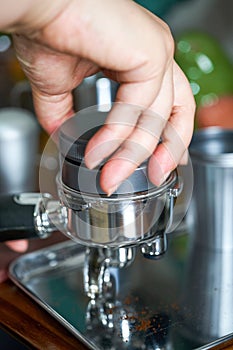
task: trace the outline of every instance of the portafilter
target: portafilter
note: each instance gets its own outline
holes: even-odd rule
[[[156,259],[166,252],[167,246],[166,233],[171,231],[175,227],[173,215],[175,202],[183,187],[183,180],[179,174],[178,168],[172,171],[162,185],[157,187],[149,179],[147,173],[148,160],[138,166],[131,176],[121,184],[110,197],[101,189],[99,180],[102,168],[107,159],[96,168],[90,169],[86,167],[84,156],[86,146],[91,137],[103,126],[109,113],[108,109],[94,106],[84,109],[65,122],[53,136],[57,147],[59,162],[59,167],[56,179],[56,195],[48,189],[46,176],[40,176],[40,194],[30,193],[22,193],[3,198],[0,212],[1,220],[0,228],[2,240],[24,237],[26,232],[31,236],[47,237],[49,233],[58,230],[77,242],[87,247],[86,279],[90,285],[90,279],[96,280],[98,285],[100,278],[100,271],[103,265],[119,267],[125,266],[132,262],[134,255],[134,247],[140,246],[141,251],[146,258]],[[96,278],[93,274],[93,270],[90,265],[95,266]],[[185,198],[185,208],[190,199]],[[186,207],[180,218],[185,214]],[[101,292],[102,285],[97,292]],[[13,233],[17,231],[17,236]]]

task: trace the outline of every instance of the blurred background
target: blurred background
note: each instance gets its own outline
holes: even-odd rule
[[[195,128],[204,128],[214,126],[220,126],[233,129],[233,23],[232,19],[233,7],[233,0],[138,0],[137,2],[159,16],[167,22],[171,29],[175,40],[175,56],[176,60],[185,73],[190,83],[197,105],[195,120]],[[48,136],[38,125],[34,110],[30,86],[19,65],[15,56],[10,36],[0,33],[0,193],[6,193],[38,190],[38,180],[37,176],[41,153],[45,147]],[[95,77],[90,78],[74,91],[75,106],[77,110],[96,103],[95,99],[97,86]],[[0,330],[0,339],[5,349],[21,349],[20,345],[4,332]],[[51,150],[43,165],[48,171],[56,170],[56,161]],[[115,85],[110,85],[111,92],[113,97],[116,89]],[[2,244],[0,248],[0,255],[3,256],[2,251],[8,249]],[[89,90],[90,94],[82,93],[83,88]]]
[[[201,127],[209,124],[216,124],[217,113],[223,124],[232,126],[232,119],[229,115],[232,110],[233,78],[233,47],[232,43],[233,33],[233,23],[232,19],[233,7],[233,0],[137,0],[137,2],[162,18],[168,23],[175,39],[176,47],[175,58],[189,79],[198,107],[197,113],[196,126]],[[30,87],[15,57],[10,37],[0,33],[0,108],[9,107],[23,108],[34,113]],[[210,117],[209,112],[203,111],[201,107],[211,107],[214,105],[215,108],[210,110],[213,115]],[[77,109],[80,107],[76,100]],[[40,136],[45,137],[42,132]],[[224,116],[220,118],[222,112]],[[212,117],[212,121],[208,119]]]

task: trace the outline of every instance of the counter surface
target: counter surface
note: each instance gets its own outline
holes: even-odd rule
[[[42,350],[46,349],[71,350],[87,350],[88,348],[82,343],[46,311],[34,301],[11,281],[8,279],[1,283],[0,284],[0,327],[1,327],[24,344],[30,349],[35,349]],[[30,242],[30,246],[29,251],[34,251],[52,244],[60,242],[64,240],[63,236],[58,234],[44,241],[35,240]],[[16,258],[18,254],[14,253],[2,244],[0,250],[1,261],[10,263],[10,261]],[[233,339],[224,344],[214,347],[215,350],[223,349],[228,350],[233,349]]]
[[[46,349],[71,350],[87,350],[87,347],[83,345],[80,341],[67,330],[56,320],[11,281],[8,279],[0,284],[0,327],[31,349],[37,349],[42,350]],[[65,240],[66,239],[61,233],[56,233],[46,240],[35,239],[30,241],[29,248],[27,252],[31,252],[39,249]],[[1,242],[0,249],[0,264],[6,269],[10,262],[18,257],[20,255],[12,251],[3,244]]]

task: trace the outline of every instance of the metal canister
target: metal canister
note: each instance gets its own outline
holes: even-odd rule
[[[36,165],[39,149],[39,126],[35,116],[27,110],[19,108],[10,107],[0,109],[0,193],[15,193],[29,191],[34,191],[38,189],[37,180],[37,163]]]
[[[184,325],[182,332],[185,337],[190,339],[198,344],[209,343],[219,338],[232,333],[233,315],[231,311],[233,307],[233,277],[232,273],[233,259],[233,130],[227,130],[219,128],[208,128],[195,132],[190,147],[190,154],[192,159],[194,175],[194,189],[190,208],[188,213],[192,238],[191,241],[184,280],[184,287],[181,300],[181,309]]]
[[[195,237],[195,241],[203,247],[219,250],[233,250],[233,130],[227,130],[213,127],[197,131],[194,135],[190,147],[190,153],[192,161],[194,174],[194,186],[193,195],[190,212],[192,216],[192,227]]]

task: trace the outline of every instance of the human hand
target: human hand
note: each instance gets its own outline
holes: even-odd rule
[[[86,150],[86,165],[92,169],[103,159],[113,153],[101,172],[101,187],[110,195],[119,184],[133,172],[138,165],[149,156],[148,175],[154,184],[159,185],[170,171],[175,168],[184,156],[192,135],[195,106],[189,83],[180,69],[173,59],[174,44],[168,26],[157,17],[130,0],[102,0],[97,3],[90,0],[71,0],[58,2],[49,5],[48,11],[44,12],[37,10],[40,15],[39,20],[35,20],[35,8],[32,17],[28,11],[25,21],[21,20],[21,25],[13,27],[13,31],[17,33],[14,37],[16,51],[23,68],[31,83],[37,116],[42,125],[50,134],[65,120],[73,115],[72,91],[84,78],[101,70],[106,76],[119,82],[120,86],[116,98],[125,112],[125,106],[133,106],[121,118],[121,111],[116,109],[111,112],[106,124],[90,141]],[[161,134],[163,142],[158,145]],[[97,147],[102,152],[94,152]]]
[[[28,241],[26,240],[19,240],[15,241],[10,241],[0,247],[0,255],[1,257],[0,262],[1,260],[0,269],[0,283],[7,279],[7,271],[9,262],[14,258],[14,252],[17,253],[23,253],[27,250],[28,246]],[[7,246],[11,249],[10,254],[6,246]]]
[[[28,247],[28,242],[29,241],[21,239],[23,240],[21,240],[9,241],[5,243],[9,248],[17,252],[22,253],[26,251]]]

